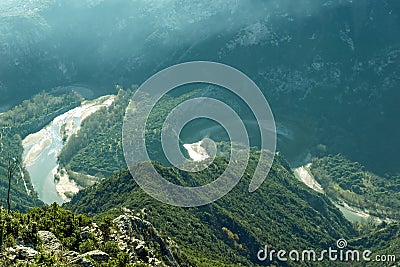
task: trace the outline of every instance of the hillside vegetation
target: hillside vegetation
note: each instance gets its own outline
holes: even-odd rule
[[[128,171],[122,171],[94,186],[86,189],[77,194],[65,207],[79,213],[85,213],[100,218],[109,215],[118,216],[122,207],[138,212],[143,212],[148,220],[165,235],[171,236],[188,256],[195,266],[223,266],[230,264],[250,266],[263,263],[257,262],[257,251],[267,244],[277,248],[296,249],[311,247],[325,247],[335,244],[335,240],[344,236],[350,238],[355,236],[356,232],[352,226],[330,202],[327,198],[309,189],[295,178],[288,165],[283,158],[277,156],[270,173],[262,186],[255,193],[248,193],[248,185],[257,162],[258,152],[253,152],[245,175],[236,187],[227,195],[221,199],[211,204],[196,208],[180,208],[166,205],[155,200],[149,196],[138,187]],[[174,168],[166,168],[159,164],[155,164],[157,170],[167,179],[183,185],[203,184],[213,179],[225,169],[228,160],[218,157],[211,166],[202,172],[194,174],[182,172]]]

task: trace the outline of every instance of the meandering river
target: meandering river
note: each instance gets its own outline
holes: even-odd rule
[[[102,107],[106,107],[112,104],[114,100],[114,96],[110,95],[101,97],[97,99],[89,101],[84,101],[82,105],[67,112],[55,118],[51,123],[41,130],[26,137],[23,141],[24,152],[23,159],[26,168],[30,175],[32,183],[41,200],[49,204],[56,202],[60,204],[67,200],[64,194],[67,191],[76,192],[77,187],[75,183],[63,180],[64,185],[58,186],[54,179],[54,176],[57,172],[58,166],[57,158],[66,142],[62,137],[68,137],[78,132],[80,128],[82,121]]]

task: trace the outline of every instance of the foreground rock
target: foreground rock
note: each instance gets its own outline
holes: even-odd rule
[[[110,258],[110,256],[106,253],[99,250],[95,250],[83,254],[83,255],[80,256],[84,258],[89,258],[99,263],[103,262],[107,262]]]
[[[127,261],[132,264],[138,264],[142,266],[188,266],[186,257],[172,240],[162,237],[150,222],[144,220],[137,216],[134,216],[130,210],[124,209],[125,214],[118,217],[105,224],[99,225],[93,223],[89,226],[82,227],[78,239],[78,244],[81,251],[93,250],[83,253],[67,250],[54,233],[47,231],[38,231],[37,234],[39,240],[38,244],[25,244],[23,240],[18,240],[17,245],[5,248],[4,253],[0,255],[0,266],[36,266],[36,260],[42,256],[55,259],[66,266],[92,267],[101,264],[110,264],[121,253],[127,257]],[[94,237],[98,242],[97,247],[85,247]],[[101,249],[107,250],[107,246],[114,247],[118,251],[107,253]]]
[[[19,245],[18,245],[13,248],[6,248],[5,253],[6,254],[4,254],[6,258],[12,261],[23,260],[27,260],[29,261],[34,259],[37,254],[39,254],[39,252],[34,249],[35,248]]]
[[[62,250],[63,247],[61,243],[57,237],[51,232],[47,231],[38,231],[39,238],[42,240],[43,244],[44,250],[48,252],[54,251],[58,251]]]
[[[114,219],[113,223],[116,229],[112,233],[111,237],[118,245],[120,249],[126,253],[130,254],[131,259],[132,259],[150,264],[154,266],[164,266],[163,262],[169,266],[179,266],[178,262],[174,256],[173,250],[178,250],[177,246],[170,240],[164,240],[150,222],[141,219],[135,216],[125,214]]]

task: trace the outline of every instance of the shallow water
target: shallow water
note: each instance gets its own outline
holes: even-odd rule
[[[339,205],[335,203],[335,205],[342,213],[346,219],[352,222],[365,223],[367,223],[370,216],[368,215],[358,213],[350,209],[343,206]],[[374,216],[373,219],[376,219]]]
[[[55,202],[60,204],[64,202],[56,189],[56,184],[54,180],[54,175],[56,174],[58,165],[57,158],[64,145],[62,138],[61,129],[63,125],[73,124],[74,126],[68,134],[69,136],[79,130],[81,123],[81,118],[88,116],[87,112],[92,113],[104,106],[109,106],[113,100],[113,96],[105,96],[90,102],[86,102],[79,107],[73,109],[57,117],[48,125],[44,129],[41,134],[37,133],[35,137],[29,136],[23,141],[24,147],[23,160],[30,175],[32,183],[41,200],[48,204]],[[50,146],[43,145],[45,140],[50,140]],[[38,153],[29,152],[36,149]]]
[[[27,165],[26,168],[30,175],[32,183],[41,200],[49,204],[55,202],[62,203],[62,199],[58,194],[56,190],[56,185],[54,179],[55,169],[57,166],[57,156],[63,146],[61,131],[61,127],[68,117],[63,114],[52,121],[45,129],[46,130],[45,134],[31,145],[24,147],[24,151],[23,158],[25,163],[29,150],[34,146],[39,144],[43,139],[48,139],[52,142],[48,147],[43,149],[38,157],[31,162],[32,164]],[[64,121],[62,118],[64,116]]]

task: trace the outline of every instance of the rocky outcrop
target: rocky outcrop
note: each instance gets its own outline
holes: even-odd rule
[[[95,251],[91,251],[83,254],[79,257],[88,258],[89,258],[95,261],[96,262],[107,262],[110,258],[110,256],[106,253],[99,250],[93,250]]]
[[[178,266],[179,264],[175,258],[171,248],[176,247],[170,240],[164,240],[150,222],[143,220],[136,216],[125,214],[116,218],[113,222],[115,229],[111,235],[111,237],[118,245],[121,250],[127,253],[136,261],[141,261],[156,266],[163,266],[166,264],[169,266]]]
[[[12,261],[21,260],[33,260],[36,255],[40,253],[34,249],[35,248],[19,245],[18,245],[12,248],[6,248],[5,253],[6,254],[4,254],[6,258]]]
[[[118,217],[108,223],[100,226],[95,223],[81,228],[80,237],[80,244],[94,238],[99,241],[100,247],[106,248],[105,243],[115,243],[119,250],[129,256],[130,263],[135,264],[144,264],[152,266],[187,266],[182,263],[182,257],[185,257],[183,261],[186,262],[186,257],[172,240],[162,237],[151,223],[139,217],[145,215],[143,210],[138,216],[134,216],[130,210],[124,209],[125,214]],[[113,259],[112,255],[98,249],[83,253],[67,250],[55,234],[49,231],[38,231],[37,234],[40,240],[39,244],[32,245],[24,243],[24,240],[17,239],[17,246],[5,248],[4,253],[0,255],[0,266],[6,262],[6,266],[12,266],[17,263],[27,264],[34,261],[36,257],[42,253],[56,256],[62,263],[73,266],[92,267],[98,264],[106,263]]]
[[[86,267],[94,267],[94,265],[91,260],[88,259],[83,257],[78,257],[68,262],[70,264],[73,266]]]
[[[51,232],[47,231],[38,231],[39,238],[41,239],[43,243],[43,247],[45,251],[51,252],[58,251],[62,250],[63,247],[61,243],[57,237]]]

